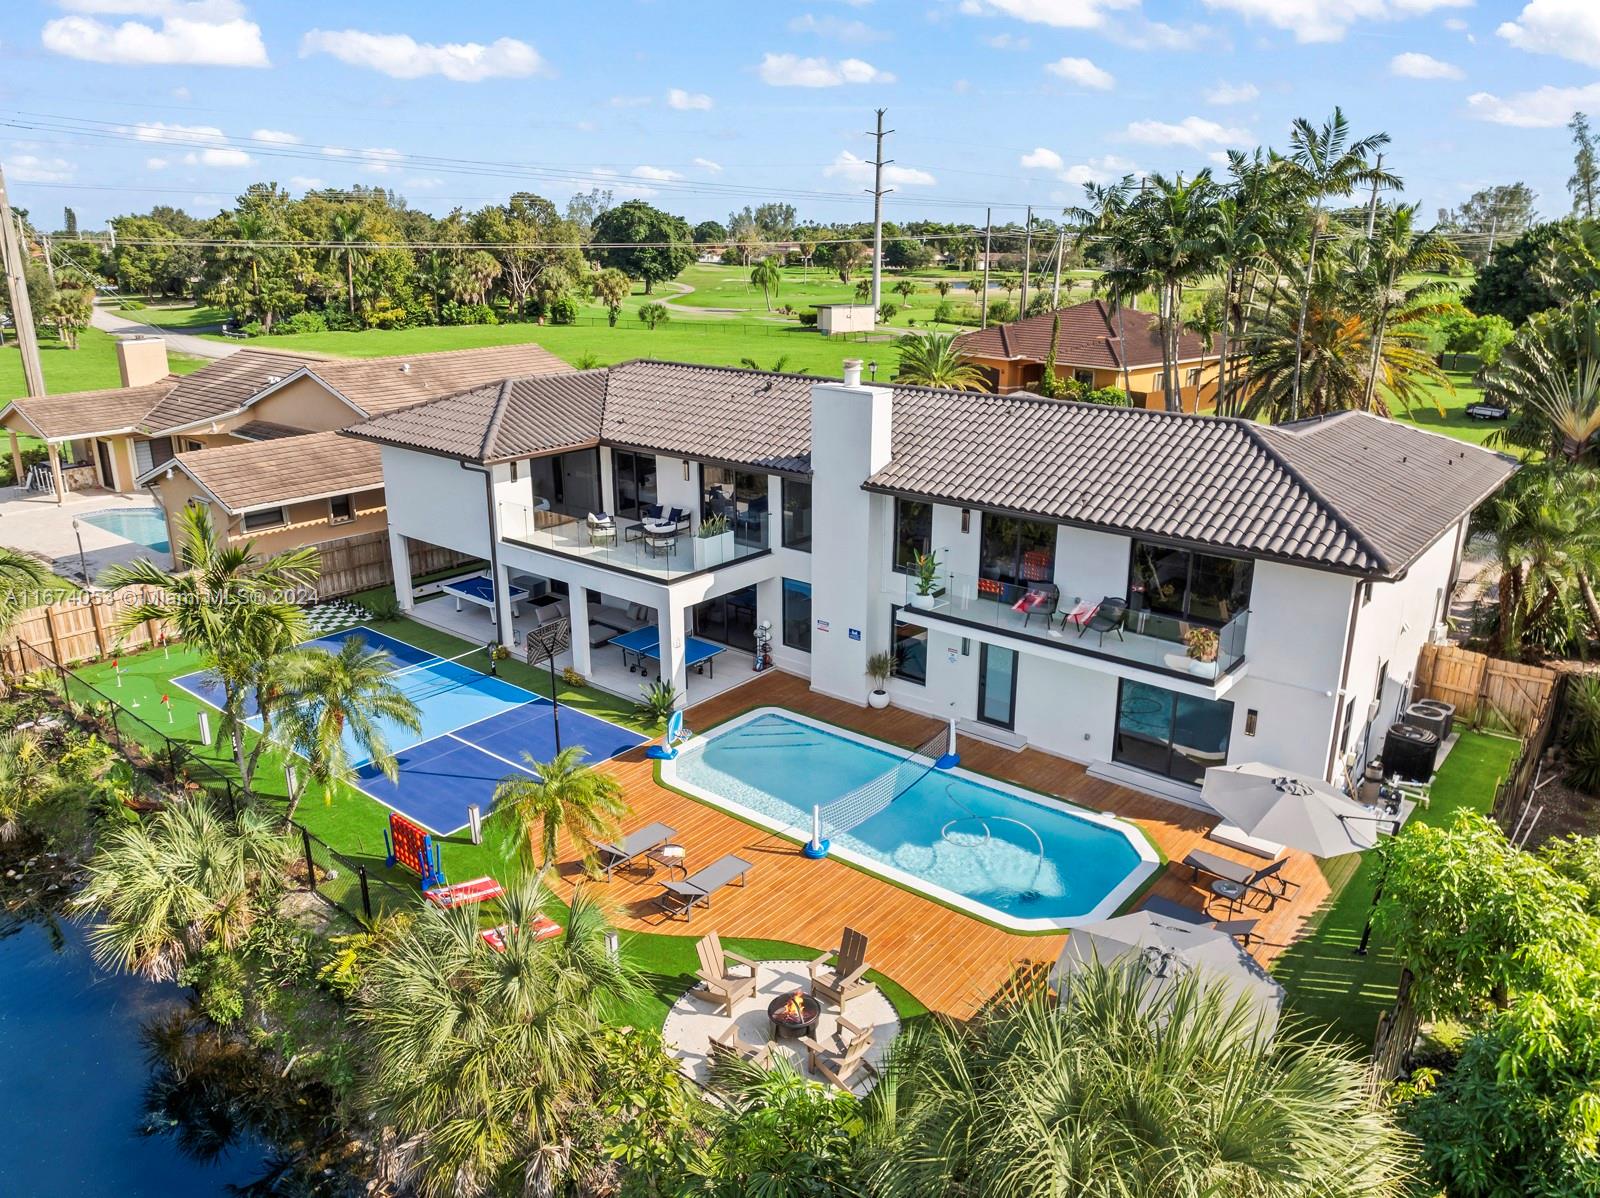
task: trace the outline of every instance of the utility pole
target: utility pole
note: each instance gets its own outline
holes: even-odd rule
[[[56,273],[53,258],[53,248],[52,241],[49,235],[41,233],[41,241],[45,259],[47,274],[52,283],[56,283]]]
[[[1064,251],[1065,230],[1063,225],[1058,234],[1058,239],[1055,251],[1055,265],[1052,295],[1052,308],[1057,310],[1060,306],[1059,302],[1062,266]]]
[[[982,285],[982,293],[980,297],[980,328],[987,328],[987,298],[989,287],[990,266],[992,231],[992,208],[986,208],[986,221],[983,258]]]
[[[1027,309],[1028,287],[1031,266],[1031,205],[1026,209],[1025,224],[1025,245],[1018,319],[1026,317]]]
[[[46,393],[25,273],[26,262],[25,253],[16,232],[16,223],[9,203],[3,172],[0,168],[0,255],[3,259],[14,325],[22,362],[25,383],[29,397],[42,397]]]
[[[1498,217],[1496,213],[1492,217],[1485,266],[1492,265],[1495,245],[1498,221]]]
[[[872,192],[874,199],[874,228],[871,297],[874,325],[881,307],[882,227],[882,201],[886,191],[882,185],[883,167],[893,161],[883,159],[883,141],[886,135],[894,130],[884,130],[884,117],[887,109],[876,109],[875,151],[874,166],[874,185]]]
[[[1374,234],[1376,212],[1379,188],[1379,180],[1375,177],[1372,184],[1371,194],[1368,207],[1365,233],[1367,242],[1369,246]],[[1381,152],[1376,155],[1375,171],[1381,172],[1383,157]]]

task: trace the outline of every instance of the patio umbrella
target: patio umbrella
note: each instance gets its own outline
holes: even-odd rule
[[[1052,982],[1058,990],[1066,988],[1073,974],[1086,971],[1096,962],[1106,966],[1122,966],[1137,957],[1148,972],[1147,1006],[1188,973],[1200,973],[1203,984],[1222,984],[1232,997],[1249,999],[1261,1012],[1265,1032],[1270,1036],[1285,996],[1282,986],[1239,946],[1233,937],[1212,926],[1182,923],[1143,911],[1135,912],[1073,929],[1052,973]]]
[[[1204,802],[1248,835],[1292,847],[1325,859],[1375,847],[1384,823],[1377,811],[1354,801],[1322,781],[1291,774],[1281,768],[1261,763],[1247,763],[1207,768],[1201,796]]]

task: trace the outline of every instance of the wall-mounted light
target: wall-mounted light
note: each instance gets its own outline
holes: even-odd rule
[[[1245,725],[1245,735],[1250,736],[1256,735],[1258,719],[1258,711],[1255,709],[1247,709]]]
[[[964,534],[970,533],[971,525],[971,509],[963,508],[961,512],[961,532]]]
[[[970,656],[971,642],[969,638],[963,637],[961,641],[961,656]]]
[[[686,458],[683,462],[683,481],[687,482],[690,481],[690,462]]]

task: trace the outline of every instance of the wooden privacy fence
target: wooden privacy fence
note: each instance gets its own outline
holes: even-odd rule
[[[165,621],[143,621],[124,629],[122,615],[146,594],[139,588],[126,588],[120,591],[87,593],[24,611],[0,640],[0,669],[13,678],[37,669],[37,661],[25,655],[22,645],[36,646],[63,666],[142,649],[158,642],[165,631]]]
[[[1427,644],[1421,651],[1414,682],[1415,697],[1436,699],[1453,704],[1459,718],[1474,727],[1511,732],[1525,738],[1541,725],[1553,700],[1560,675],[1547,667],[1503,660],[1452,645]]]
[[[353,536],[319,545],[321,572],[315,588],[319,598],[328,599],[392,584],[394,579],[387,532],[373,532]],[[453,550],[412,542],[409,554],[413,579],[478,560]]]

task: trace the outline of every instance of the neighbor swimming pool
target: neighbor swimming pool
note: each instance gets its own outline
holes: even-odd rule
[[[165,518],[160,508],[126,508],[105,510],[84,515],[78,518],[98,528],[161,553],[171,552]]]
[[[833,855],[1005,927],[1027,931],[1061,929],[1110,916],[1159,867],[1159,855],[1140,832],[1126,822],[955,768],[928,772],[886,806],[846,831],[830,831]],[[662,779],[696,797],[770,829],[801,839],[809,838],[813,805],[825,806],[904,764],[904,751],[787,711],[768,708],[754,710],[687,743],[675,760],[662,763]]]

